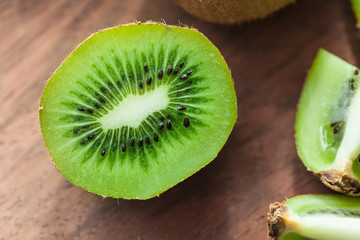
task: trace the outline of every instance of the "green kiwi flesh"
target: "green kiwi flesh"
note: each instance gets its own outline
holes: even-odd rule
[[[147,199],[158,195],[191,175],[214,159],[225,143],[235,123],[237,115],[236,97],[232,79],[227,65],[217,48],[202,34],[193,29],[147,22],[125,25],[104,30],[92,35],[73,51],[50,78],[43,93],[40,104],[40,123],[44,139],[49,152],[56,166],[69,181],[91,192],[104,196],[131,199]]]
[[[360,195],[360,165],[359,161],[360,149],[360,91],[358,91],[360,84],[359,70],[355,67],[349,64],[325,50],[321,49],[318,53],[308,75],[299,101],[295,127],[295,136],[298,153],[301,159],[307,168],[315,173],[325,185],[337,191],[350,195]]]
[[[282,202],[277,202],[270,205],[268,216],[268,233],[273,239],[288,240],[302,240],[306,239],[333,240],[351,240],[360,239],[360,198],[341,195],[301,195]]]
[[[359,28],[360,28],[360,0],[351,0],[352,7],[356,18],[357,23],[356,27]]]

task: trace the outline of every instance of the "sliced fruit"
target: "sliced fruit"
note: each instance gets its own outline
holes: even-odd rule
[[[284,201],[280,203],[271,203],[268,215],[268,228],[269,234],[273,239],[288,240],[316,239],[321,240],[353,240],[360,239],[360,199],[353,197],[338,195],[302,195]]]
[[[299,101],[295,127],[296,143],[299,156],[307,168],[318,176],[324,184],[337,191],[351,195],[360,195],[360,186],[359,182],[360,174],[360,165],[359,161],[360,149],[360,91],[358,91],[360,84],[359,70],[355,67],[349,64],[332,54],[324,50],[320,50],[312,66],[307,78]]]
[[[49,80],[42,95],[40,109],[40,123],[45,142],[56,165],[65,177],[73,183],[91,192],[104,196],[134,199],[147,199],[158,195],[194,173],[214,159],[226,141],[234,125],[237,114],[236,98],[232,80],[228,67],[217,48],[204,36],[194,29],[151,23],[142,24],[138,23],[103,30],[93,35],[82,43],[61,65]]]

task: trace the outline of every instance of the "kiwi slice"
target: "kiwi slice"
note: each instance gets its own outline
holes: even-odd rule
[[[324,240],[351,240],[360,239],[360,199],[353,197],[341,195],[302,195],[280,202],[270,204],[268,216],[268,233],[273,239],[288,240],[315,239]]]
[[[360,164],[359,160],[360,150],[360,91],[358,90],[360,86],[360,78],[358,69],[325,50],[321,49],[318,53],[305,82],[299,102],[295,128],[296,142],[299,156],[308,169],[316,174],[325,185],[337,191],[350,195],[360,195]]]
[[[40,109],[40,123],[44,139],[51,157],[62,174],[73,183],[91,192],[104,196],[132,199],[147,199],[158,195],[191,175],[214,159],[228,138],[236,120],[237,114],[236,97],[232,79],[227,65],[217,48],[202,34],[193,29],[154,23],[136,23],[103,30],[91,36],[75,49],[50,78],[42,95]]]

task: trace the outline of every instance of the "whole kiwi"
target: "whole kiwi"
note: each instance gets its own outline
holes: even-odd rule
[[[291,3],[295,3],[295,0],[225,0],[172,0],[176,3],[189,13],[203,20],[216,23],[225,24],[240,24],[240,23],[263,18],[280,9]]]

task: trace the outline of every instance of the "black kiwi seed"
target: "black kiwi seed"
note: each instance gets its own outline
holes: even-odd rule
[[[94,106],[94,107],[99,109],[101,106],[99,104],[95,103]]]
[[[106,148],[103,148],[101,152],[101,156],[104,156],[106,153]]]
[[[139,88],[142,89],[143,89],[143,82],[141,80],[139,83]]]
[[[126,150],[126,145],[124,144],[122,144],[122,152],[125,152]]]
[[[177,110],[182,111],[186,109],[186,107],[184,106],[179,106],[177,109]]]
[[[353,216],[358,216],[359,214],[359,213],[355,211],[351,211],[350,214]]]
[[[104,87],[100,87],[100,90],[104,93],[106,93],[106,89]]]
[[[336,122],[333,123],[332,122],[330,126],[333,127],[338,123]]]
[[[162,116],[159,117],[160,121],[164,121],[164,117]]]
[[[150,146],[150,140],[148,136],[145,138],[145,141],[148,146],[149,144]]]
[[[80,145],[84,145],[86,141],[84,140],[83,139],[80,143]]]
[[[185,80],[188,76],[185,74],[183,74],[180,78],[181,80]]]
[[[334,127],[333,131],[335,134],[339,132],[338,131],[340,130],[340,127],[339,126],[335,126],[335,129]]]
[[[117,81],[117,85],[120,89],[122,86],[120,82],[121,81]]]
[[[158,126],[158,129],[161,130],[164,128],[164,123],[160,123]]]
[[[351,84],[350,87],[351,90],[354,90],[354,84]]]
[[[173,70],[172,66],[171,68],[170,66],[167,71],[167,75],[170,75]]]
[[[141,137],[138,142],[139,147],[142,147],[143,145],[143,139]]]
[[[188,118],[185,118],[183,123],[186,128],[190,126],[190,123]]]
[[[86,109],[87,112],[91,114],[94,112],[92,109]]]
[[[355,81],[356,80],[352,79],[351,78],[350,83],[354,83]]]
[[[147,86],[150,86],[152,81],[152,77],[148,77],[146,82]]]
[[[180,71],[178,70],[180,69],[176,68],[173,73],[175,75]]]
[[[131,138],[130,142],[130,146],[133,147],[135,143],[135,139],[133,138]]]
[[[80,106],[76,108],[78,109],[77,110],[81,111],[85,111],[86,110],[82,107]]]
[[[184,62],[180,62],[179,64],[179,68],[182,68],[184,66]]]
[[[186,73],[188,76],[191,75],[192,71],[187,71],[187,73]]]
[[[147,65],[144,66],[144,70],[147,74],[149,70],[149,69]]]
[[[171,130],[172,126],[171,128],[171,121],[169,119],[167,122],[167,129],[170,130]]]
[[[77,134],[80,130],[81,129],[76,129],[72,132],[75,134]]]
[[[158,143],[158,136],[155,132],[153,135],[153,138],[156,143],[157,141]],[[360,157],[359,160],[360,162]]]
[[[327,210],[326,209],[323,209],[319,210],[319,213],[324,214],[328,213],[327,212]]]
[[[355,70],[354,74],[357,75],[359,74],[359,71],[357,70]]]
[[[95,134],[91,134],[86,138],[89,140],[95,137]]]
[[[101,98],[99,98],[99,100],[100,102],[105,104],[106,103],[105,99]]]
[[[163,72],[161,69],[158,73],[158,79],[161,80],[163,76]]]

